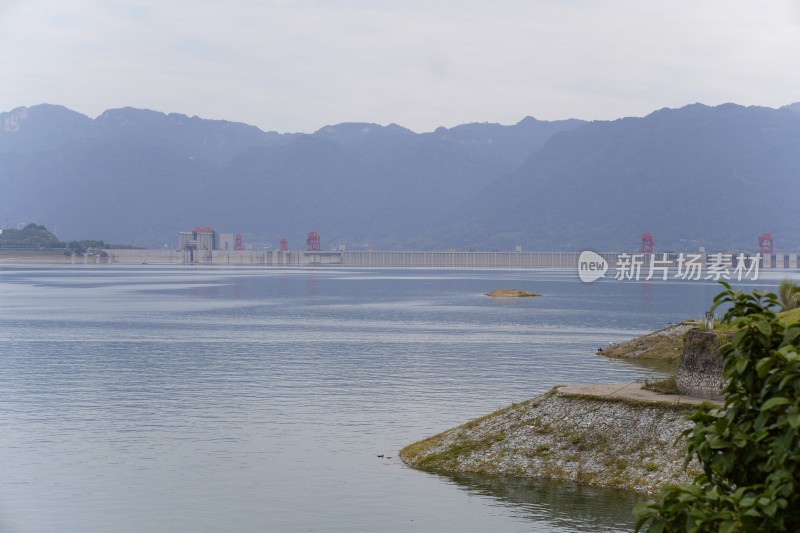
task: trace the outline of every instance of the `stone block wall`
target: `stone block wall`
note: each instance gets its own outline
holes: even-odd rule
[[[684,349],[679,368],[676,373],[676,381],[677,387],[681,394],[702,398],[721,400],[723,396],[719,393],[725,382],[723,375],[723,365],[719,347],[727,341],[720,332],[693,329],[687,332],[684,337]]]

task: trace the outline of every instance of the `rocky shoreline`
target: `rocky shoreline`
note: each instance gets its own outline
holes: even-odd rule
[[[696,464],[691,463],[687,471],[683,469],[685,455],[682,441],[676,443],[682,431],[691,425],[686,418],[698,408],[699,400],[672,396],[650,399],[637,385],[635,394],[587,393],[575,388],[554,389],[545,394],[511,406],[406,447],[400,453],[402,460],[411,467],[438,473],[471,473],[549,479],[649,493],[657,492],[665,484],[688,484],[699,471]],[[705,402],[700,408],[709,408]]]

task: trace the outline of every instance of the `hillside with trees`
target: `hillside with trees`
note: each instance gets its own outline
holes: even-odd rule
[[[4,229],[0,235],[0,248],[57,248],[62,247],[62,244],[55,235],[50,232],[43,226],[32,223],[20,229]]]

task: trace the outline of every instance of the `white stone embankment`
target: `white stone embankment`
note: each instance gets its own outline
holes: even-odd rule
[[[636,386],[612,385],[565,387],[485,416],[404,448],[400,456],[410,466],[428,471],[447,473],[476,473],[560,480],[653,493],[666,484],[687,484],[698,471],[691,463],[688,474],[683,468],[685,455],[682,441],[676,444],[682,431],[690,427],[687,417],[698,408],[699,400],[682,396],[655,395]]]

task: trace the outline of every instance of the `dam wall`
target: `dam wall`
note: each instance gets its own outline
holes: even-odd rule
[[[163,250],[108,250],[108,263],[135,264],[179,264],[265,266],[335,266],[403,268],[411,267],[432,268],[577,268],[579,253],[571,252],[452,252],[430,251],[282,251],[278,250],[212,251],[196,251],[191,254],[185,251]],[[614,268],[617,254],[601,254],[609,263],[610,268]]]
[[[357,251],[251,250],[178,250],[166,249],[103,249],[103,255],[90,254],[74,256],[64,255],[63,250],[38,250],[0,249],[0,263],[124,264],[175,264],[261,266],[329,266],[395,268],[497,268],[520,269],[551,268],[578,269],[579,252],[452,251],[381,251],[361,250]],[[609,273],[605,277],[613,277],[622,260],[630,262],[633,256],[639,263],[638,273],[645,279],[652,261],[661,266],[665,263],[663,254],[614,253],[598,253],[608,264]],[[775,253],[760,256],[759,270],[784,269],[800,268],[799,253]],[[696,255],[697,263],[703,265],[703,276],[715,260],[716,253],[692,254],[667,253],[666,257],[672,273],[684,255]],[[726,253],[722,265],[731,272],[737,266],[736,254]],[[751,257],[756,255],[748,253],[748,266]]]
[[[344,251],[341,263],[348,266],[369,267],[417,267],[440,268],[577,268],[579,253],[569,252],[468,252],[402,251]],[[616,254],[602,254],[612,267],[616,259]]]

